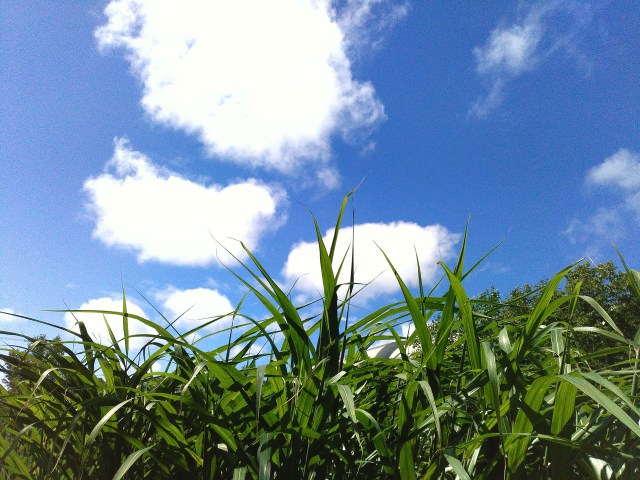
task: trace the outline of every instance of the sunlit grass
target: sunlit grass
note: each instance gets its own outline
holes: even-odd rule
[[[403,300],[350,320],[348,305],[360,286],[337,284],[343,260],[333,256],[347,197],[340,210],[332,245],[325,245],[316,223],[319,259],[324,287],[320,311],[296,306],[250,251],[236,278],[269,314],[257,320],[243,312],[242,304],[232,313],[235,332],[227,343],[212,350],[188,339],[221,320],[215,319],[181,335],[168,326],[127,312],[125,296],[121,312],[98,312],[122,317],[124,336],[102,344],[93,340],[81,322],[76,332],[57,327],[65,340],[32,339],[12,332],[1,332],[27,342],[29,346],[5,348],[1,357],[15,381],[0,391],[0,470],[4,478],[94,479],[227,478],[239,479],[416,478],[586,478],[640,478],[640,433],[637,384],[637,362],[640,338],[625,338],[608,315],[591,299],[580,297],[579,291],[558,298],[554,293],[571,266],[554,275],[528,313],[504,319],[492,318],[491,309],[468,297],[463,284],[465,278],[478,264],[465,271],[466,235],[456,265],[442,265],[444,294],[425,293],[420,280],[418,292],[411,292],[396,273]],[[587,302],[602,315],[605,327],[587,334],[608,336],[630,352],[629,360],[593,370],[573,346],[572,318],[575,302]],[[129,320],[140,321],[153,329],[141,351],[130,349]],[[369,358],[369,347],[382,339],[395,342],[399,353],[391,358]],[[640,296],[640,274],[625,265],[631,287]],[[395,326],[408,321],[415,327],[409,338],[400,337]],[[281,333],[282,341],[274,341],[273,331]]]

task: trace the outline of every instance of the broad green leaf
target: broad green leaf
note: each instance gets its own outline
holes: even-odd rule
[[[413,447],[413,442],[409,441],[405,441],[400,449],[399,460],[399,466],[400,476],[401,480],[417,480],[416,471],[412,449]]]
[[[565,426],[575,413],[575,399],[577,391],[576,387],[570,383],[565,381],[561,381],[556,392],[551,425],[551,432],[555,435],[560,435]]]

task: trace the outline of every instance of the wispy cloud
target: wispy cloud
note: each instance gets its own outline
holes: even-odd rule
[[[365,49],[369,52],[376,49],[384,40],[384,34],[408,14],[409,10],[409,2],[405,1],[375,0],[348,0],[344,1],[333,1],[332,3],[337,21],[344,35],[344,39],[349,55],[357,56]]]
[[[250,166],[264,167],[290,173],[299,172],[303,164],[313,164],[326,171],[331,155],[331,137],[337,134],[347,139],[358,137],[355,132],[369,132],[385,119],[384,109],[371,83],[353,79],[350,56],[357,48],[362,37],[395,21],[405,13],[404,7],[385,0],[349,1],[338,9],[328,0],[284,0],[273,2],[258,0],[217,1],[193,0],[174,2],[151,0],[112,0],[104,10],[108,21],[95,32],[100,48],[124,50],[134,73],[143,84],[142,106],[153,121],[197,135],[211,156]],[[385,5],[390,13],[384,21],[377,21],[374,13]],[[335,186],[335,172],[327,187]]]
[[[405,282],[412,287],[417,286],[416,250],[419,258],[423,277],[426,282],[434,281],[438,270],[437,261],[450,258],[453,252],[453,247],[459,240],[459,235],[451,232],[441,225],[422,226],[407,222],[395,222],[387,224],[376,223],[357,224],[353,230],[355,249],[355,282],[360,283],[371,283],[356,297],[363,302],[379,296],[399,291],[398,284],[386,261],[374,241],[383,249]],[[292,247],[282,273],[285,280],[290,284],[296,283],[296,290],[306,297],[314,297],[322,294],[322,281],[318,258],[318,245],[314,242],[301,242]],[[339,282],[348,282],[350,273],[352,229],[346,226],[342,231],[337,243],[334,269],[337,268],[344,255],[348,252],[345,263],[340,274]],[[323,238],[326,244],[331,244],[334,232],[330,229]]]
[[[217,245],[216,239],[240,257],[246,256],[237,243],[229,238],[243,241],[250,249],[256,249],[264,234],[282,223],[283,217],[279,210],[285,199],[285,193],[277,188],[265,185],[255,180],[248,180],[225,186],[197,183],[156,165],[146,156],[131,149],[126,140],[116,138],[114,154],[102,174],[85,181],[84,188],[89,198],[87,208],[95,223],[94,236],[109,247],[118,247],[135,251],[140,262],[152,261],[175,265],[204,266],[216,263],[218,253],[221,259],[230,260],[229,255]]]
[[[493,30],[485,44],[474,49],[477,74],[488,83],[487,93],[478,99],[469,110],[469,114],[478,117],[485,117],[503,103],[508,84],[514,79],[536,68],[555,51],[561,48],[573,55],[577,55],[575,46],[571,40],[574,35],[589,19],[588,4],[580,5],[574,2],[562,2],[551,0],[532,4],[521,19],[509,25],[502,23]]]
[[[595,213],[585,219],[574,218],[569,226],[562,234],[573,244],[580,243],[587,244],[590,250],[597,251],[597,243],[616,241],[624,237],[630,221],[640,223],[640,154],[621,147],[617,152],[589,170],[586,175],[585,184],[591,188],[607,188],[622,195],[622,202],[616,205],[599,207]],[[635,218],[630,220],[629,213]]]
[[[584,220],[577,219],[573,219],[568,228],[561,233],[573,244],[584,243],[588,243],[593,241],[594,237],[608,241],[616,241],[624,236],[624,226],[623,217],[618,209],[614,208],[599,207],[595,213]]]

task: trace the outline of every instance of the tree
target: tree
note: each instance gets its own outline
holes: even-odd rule
[[[6,353],[0,355],[0,372],[4,377],[2,380],[6,389],[10,393],[16,393],[23,389],[26,384],[31,384],[36,382],[39,376],[50,364],[50,360],[53,355],[63,353],[63,348],[59,336],[52,340],[47,339],[45,335],[38,335],[37,337],[30,339],[27,348],[10,350]]]
[[[584,297],[589,297],[596,301],[611,318],[627,339],[633,339],[640,327],[640,302],[630,286],[625,272],[618,269],[612,261],[596,265],[585,262],[577,266],[566,275],[565,281],[555,293],[554,299],[577,292],[581,297],[576,303],[571,317],[568,304],[558,310],[557,320],[568,321],[573,329],[587,327],[611,332],[612,328]],[[514,320],[530,311],[540,297],[541,290],[548,283],[543,280],[533,285],[527,284],[516,287],[505,298],[493,287],[478,295],[474,304],[474,312],[499,320]],[[591,362],[594,368],[629,360],[628,349],[619,341],[592,330],[575,332],[572,339],[575,348],[583,353],[585,360]],[[595,352],[601,352],[596,356],[590,356]]]

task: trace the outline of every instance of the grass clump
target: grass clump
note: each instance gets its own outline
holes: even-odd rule
[[[469,299],[462,282],[477,265],[465,270],[466,235],[456,265],[441,265],[448,288],[441,296],[410,291],[389,260],[402,292],[404,300],[383,307],[358,320],[349,322],[348,305],[355,292],[354,283],[337,284],[344,258],[336,258],[336,243],[347,196],[340,210],[332,245],[325,245],[316,223],[319,256],[324,288],[319,314],[293,303],[250,251],[243,275],[234,275],[269,313],[263,320],[246,316],[239,307],[231,314],[242,333],[229,343],[209,351],[190,340],[204,325],[182,335],[160,324],[127,312],[124,295],[122,311],[96,313],[121,316],[125,337],[97,343],[80,322],[77,332],[57,327],[68,340],[31,338],[12,332],[2,332],[28,344],[4,348],[0,356],[9,381],[0,391],[0,476],[9,479],[229,478],[234,479],[351,478],[355,479],[536,478],[632,479],[640,477],[640,411],[638,407],[638,358],[640,335],[626,336],[594,299],[580,294],[580,286],[558,296],[558,287],[575,265],[562,270],[537,292],[533,303],[508,316],[503,303]],[[587,362],[584,350],[575,348],[577,333],[614,341],[616,353],[629,352],[624,359],[609,364]],[[134,319],[152,328],[140,350],[132,351],[128,323]],[[399,354],[391,358],[369,358],[370,345],[385,339],[396,343]],[[577,327],[576,311],[586,308],[605,322],[601,328]],[[626,267],[626,280],[640,299],[640,273]],[[415,328],[408,338],[399,337],[394,326],[410,321]],[[608,352],[587,352],[590,358],[607,358]],[[272,340],[274,330],[283,334],[281,343]]]

